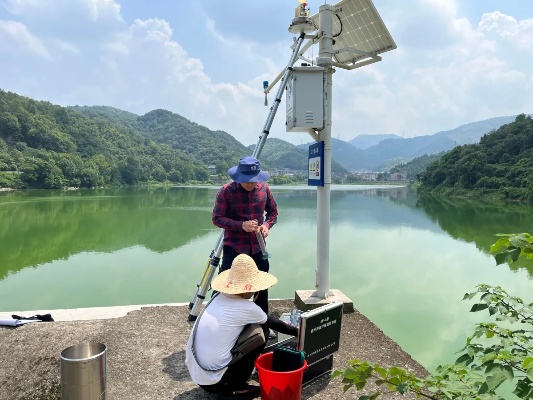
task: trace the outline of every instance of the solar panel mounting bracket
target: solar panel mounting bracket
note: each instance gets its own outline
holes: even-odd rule
[[[340,49],[334,51],[334,58],[336,60],[335,55],[341,53],[346,52],[350,52],[354,53],[359,56],[363,56],[367,58],[361,59],[357,62],[354,61],[350,63],[348,62],[341,63],[339,62],[334,62],[333,65],[341,68],[349,70],[360,67],[364,65],[372,64],[372,63],[381,61],[382,57],[376,54],[372,53],[365,52],[352,47],[348,47]]]

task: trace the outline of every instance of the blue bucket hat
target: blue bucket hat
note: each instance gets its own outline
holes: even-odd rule
[[[256,158],[252,157],[245,157],[240,159],[238,165],[229,169],[228,172],[229,176],[237,183],[255,182],[261,183],[266,181],[270,176],[267,172],[261,171],[260,164]]]

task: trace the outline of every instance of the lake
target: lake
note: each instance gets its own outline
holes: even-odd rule
[[[331,208],[330,287],[341,291],[353,300],[355,306],[418,361],[430,370],[442,363],[452,362],[455,358],[454,352],[462,348],[476,321],[487,319],[484,313],[469,314],[473,301],[461,301],[465,293],[474,291],[477,284],[484,283],[501,286],[510,293],[531,302],[533,266],[521,261],[515,264],[497,266],[489,251],[497,233],[532,232],[533,210],[530,206],[485,204],[479,201],[444,200],[418,194],[406,187],[333,186],[331,192]],[[25,191],[0,193],[0,311],[29,310],[163,303],[189,302],[220,232],[211,222],[211,212],[218,187],[176,187],[172,188],[69,191]],[[280,280],[270,291],[270,298],[294,298],[294,290],[314,290],[316,261],[316,192],[313,187],[273,187],[279,209],[278,221],[267,241],[272,273]]]

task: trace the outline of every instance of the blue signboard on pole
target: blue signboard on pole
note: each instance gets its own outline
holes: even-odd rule
[[[309,153],[308,160],[309,158],[308,175],[308,185],[313,186],[324,186],[324,141],[320,141],[310,146],[309,147]]]

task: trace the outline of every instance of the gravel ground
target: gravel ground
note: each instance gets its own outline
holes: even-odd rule
[[[0,399],[51,400],[60,398],[60,354],[63,349],[84,341],[96,341],[107,345],[107,399],[171,399],[175,400],[194,399],[214,399],[191,381],[184,363],[185,348],[192,326],[187,320],[189,309],[184,306],[158,306],[143,308],[120,318],[84,321],[32,323],[16,328],[0,327]],[[385,366],[400,366],[410,370],[422,378],[429,373],[363,315],[356,311],[343,316],[342,335],[339,351],[334,355],[334,368],[344,368],[348,360],[357,358],[380,363]],[[361,395],[372,392],[373,387],[369,384],[362,393],[351,390],[343,394],[340,378],[330,381],[327,374],[305,386],[302,392],[302,399],[332,400],[337,399],[356,399]],[[278,315],[293,308],[293,300],[273,300],[271,304],[271,312]],[[389,394],[381,397],[388,399],[403,399],[416,397]]]

